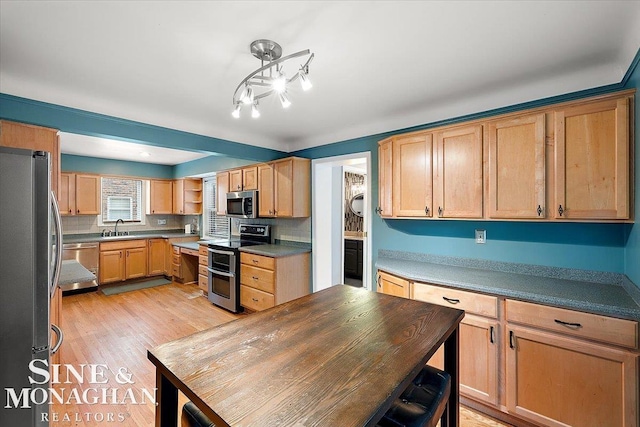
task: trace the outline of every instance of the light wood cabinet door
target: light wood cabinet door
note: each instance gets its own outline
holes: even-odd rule
[[[490,122],[486,128],[488,151],[488,218],[541,219],[545,217],[545,113],[538,114]]]
[[[555,155],[555,202],[554,211],[555,219],[629,219],[629,99],[625,98],[580,105],[555,112],[555,132],[556,136]]]
[[[75,185],[76,193],[76,214],[81,215],[96,215],[100,214],[100,208],[101,204],[100,195],[100,176],[96,175],[80,174],[75,174],[76,181]]]
[[[150,214],[173,214],[173,183],[169,180],[150,180]]]
[[[60,214],[64,216],[74,215],[76,211],[75,192],[75,174],[69,173],[61,173],[60,178],[60,185],[58,195]]]
[[[60,147],[58,134],[58,130],[54,129],[31,125],[8,121],[0,120],[0,146],[28,149],[39,151],[46,151],[50,153],[51,167],[51,189],[58,197],[60,176]]]
[[[229,192],[243,191],[243,174],[242,169],[233,170],[229,171]]]
[[[130,279],[143,277],[147,276],[147,250],[145,246],[140,248],[125,249],[125,279]]]
[[[393,167],[392,161],[393,159],[392,155],[393,139],[388,139],[383,141],[379,142],[378,151],[378,159],[379,175],[378,179],[379,193],[379,205],[376,211],[382,218],[388,218],[393,216],[393,175],[392,177]]]
[[[217,215],[226,215],[226,197],[229,190],[229,172],[218,172],[216,175],[216,193],[217,197],[216,212]]]
[[[258,211],[260,217],[271,217],[275,216],[275,195],[274,191],[275,187],[274,176],[274,169],[273,164],[261,164],[257,166],[258,180]]]
[[[178,179],[173,181],[172,188],[172,208],[173,214],[184,214],[184,179]]]
[[[108,283],[117,282],[124,280],[125,273],[124,269],[123,250],[116,250],[112,251],[101,251],[99,258],[99,270],[100,284],[104,284]]]
[[[632,353],[529,329],[510,326],[507,331],[506,366],[506,401],[508,411],[545,426],[605,426],[638,427],[638,357]]]
[[[410,298],[410,283],[409,281],[387,273],[378,270],[377,285],[377,291],[389,295],[398,296],[406,298]]]
[[[431,217],[433,212],[432,171],[433,135],[425,133],[421,134],[395,138],[393,142],[393,180],[392,198],[393,202],[393,217]]]
[[[435,170],[434,183],[434,207],[438,217],[447,218],[483,218],[483,166],[482,162],[483,148],[482,125],[476,125],[444,130],[436,133],[436,141],[435,145],[437,166]]]
[[[148,239],[148,274],[149,276],[166,274],[165,256],[166,252],[165,243],[165,239],[161,238],[155,239]]]
[[[275,162],[274,165],[275,191],[275,215],[278,217],[293,217],[293,159],[287,159],[287,160]]]
[[[243,190],[258,190],[258,179],[257,166],[250,166],[252,167],[242,168],[242,174]]]

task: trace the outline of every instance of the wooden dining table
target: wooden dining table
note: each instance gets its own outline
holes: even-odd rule
[[[337,285],[264,311],[251,314],[230,322],[156,347],[148,351],[148,358],[156,367],[157,395],[156,426],[176,426],[178,415],[178,390],[185,394],[217,427],[330,426],[353,427],[374,426],[440,346],[444,343],[445,357],[445,370],[451,375],[452,383],[448,406],[443,416],[443,427],[457,427],[459,422],[458,379],[458,326],[464,315],[464,311],[408,299],[391,296],[345,285]]]

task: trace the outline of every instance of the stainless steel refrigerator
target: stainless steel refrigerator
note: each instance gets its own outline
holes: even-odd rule
[[[50,322],[50,300],[56,288],[61,264],[62,236],[57,202],[51,192],[50,165],[49,153],[38,151],[0,147],[0,384],[3,394],[3,400],[0,409],[0,426],[48,426],[49,403],[33,404],[30,399],[21,399],[17,406],[11,394],[24,397],[21,390],[37,388],[49,389],[49,384],[30,384],[29,377],[41,383],[45,376],[34,374],[29,367],[30,362],[37,359],[49,362],[50,355],[57,351],[62,341],[62,331]],[[57,343],[50,348],[52,328],[55,333]],[[42,368],[45,363],[38,361],[35,366]]]

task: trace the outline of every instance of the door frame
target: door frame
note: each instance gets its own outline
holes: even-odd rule
[[[344,245],[343,241],[344,229],[344,168],[363,160],[366,164],[366,179],[364,228],[365,236],[363,247],[363,288],[371,290],[372,237],[371,226],[372,199],[371,194],[371,152],[367,151],[312,160],[312,275],[313,291],[315,292],[343,282],[343,274]]]

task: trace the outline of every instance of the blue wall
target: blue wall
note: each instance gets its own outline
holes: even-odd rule
[[[105,159],[73,155],[65,154],[61,154],[61,170],[66,171],[83,172],[101,174],[120,175],[151,178],[161,178],[172,179],[174,176],[174,166],[162,165],[128,161]]]

